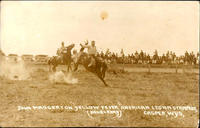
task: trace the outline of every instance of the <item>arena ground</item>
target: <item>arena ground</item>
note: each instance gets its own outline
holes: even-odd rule
[[[86,71],[82,68],[77,72],[73,73],[73,77],[78,78],[78,83],[74,84],[59,84],[51,83],[49,79],[49,73],[47,65],[29,65],[28,68],[31,72],[31,79],[27,80],[12,80],[2,77],[0,77],[0,122],[1,127],[23,126],[26,127],[36,127],[73,126],[126,126],[145,127],[149,126],[156,127],[197,127],[198,123],[198,112],[192,112],[184,111],[183,113],[186,117],[177,117],[177,118],[161,116],[152,116],[144,115],[142,110],[132,111],[130,110],[124,111],[121,118],[112,118],[108,115],[100,115],[90,119],[85,111],[74,112],[76,111],[54,110],[49,110],[27,111],[29,110],[18,111],[18,106],[39,106],[70,105],[72,104],[77,105],[115,105],[119,104],[137,106],[184,106],[191,106],[196,107],[199,111],[199,72],[198,68],[186,68],[184,73],[182,68],[178,69],[178,73],[175,73],[175,68],[151,67],[149,74],[148,68],[142,67],[138,67],[124,66],[124,72],[119,73],[116,75],[110,70],[106,75],[105,81],[111,86],[105,87],[103,84],[98,78],[91,73]],[[109,66],[116,69],[123,68],[123,65]],[[59,70],[65,69],[61,65],[58,69]]]

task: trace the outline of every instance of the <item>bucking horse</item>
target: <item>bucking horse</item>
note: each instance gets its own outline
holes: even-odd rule
[[[73,44],[65,48],[65,50],[63,50],[61,54],[63,55],[63,58],[62,58],[59,56],[54,56],[52,57],[48,60],[49,70],[54,72],[56,71],[56,67],[59,65],[67,65],[68,67],[67,69],[69,73],[70,69],[72,71],[71,65],[72,61],[71,53],[72,47],[73,49],[75,45]]]
[[[108,67],[106,63],[103,59],[99,57],[95,57],[95,64],[92,66],[88,67],[88,65],[90,62],[91,61],[89,55],[87,53],[83,52],[84,48],[82,47],[80,50],[78,58],[74,65],[75,66],[74,69],[75,72],[78,68],[78,67],[80,64],[84,66],[86,70],[94,74],[103,82],[105,86],[107,86],[109,85],[105,82],[104,77],[105,79],[105,74],[107,70]]]

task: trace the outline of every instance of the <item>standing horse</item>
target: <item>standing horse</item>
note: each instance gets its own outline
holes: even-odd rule
[[[59,56],[54,56],[52,57],[48,60],[49,70],[54,72],[56,71],[56,67],[59,65],[66,65],[69,67],[67,68],[68,72],[71,70],[72,70],[71,65],[72,62],[71,51],[74,46],[74,44],[71,44],[73,45],[69,45],[68,47],[65,48],[67,49],[62,52],[63,56],[63,58],[62,58]]]
[[[90,59],[88,54],[82,51],[85,49],[83,48],[82,47],[79,53],[79,56],[77,60],[79,60],[75,63],[74,67],[75,66],[74,70],[75,72],[78,68],[78,65],[81,64],[85,67],[85,69],[91,72],[97,76],[104,84],[106,86],[107,86],[109,85],[105,82],[104,77],[105,79],[105,74],[107,70],[107,68],[108,68],[106,63],[101,58],[95,57],[95,65],[94,65],[90,67],[88,67],[89,62],[90,64]]]

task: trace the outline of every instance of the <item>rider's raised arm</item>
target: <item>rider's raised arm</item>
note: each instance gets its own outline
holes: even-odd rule
[[[76,44],[72,44],[70,45],[65,47],[65,48],[70,49],[72,49],[75,45]]]
[[[91,46],[87,45],[82,45],[83,48],[89,48]]]

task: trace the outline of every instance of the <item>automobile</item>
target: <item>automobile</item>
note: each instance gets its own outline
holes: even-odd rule
[[[8,61],[13,62],[18,62],[19,58],[20,57],[16,54],[8,54]]]
[[[34,62],[34,58],[33,60],[34,56],[33,55],[27,54],[23,54],[21,57],[23,61],[24,59],[24,62]]]
[[[48,59],[49,59],[48,55],[36,55],[35,58],[35,64],[47,64],[48,63]]]

